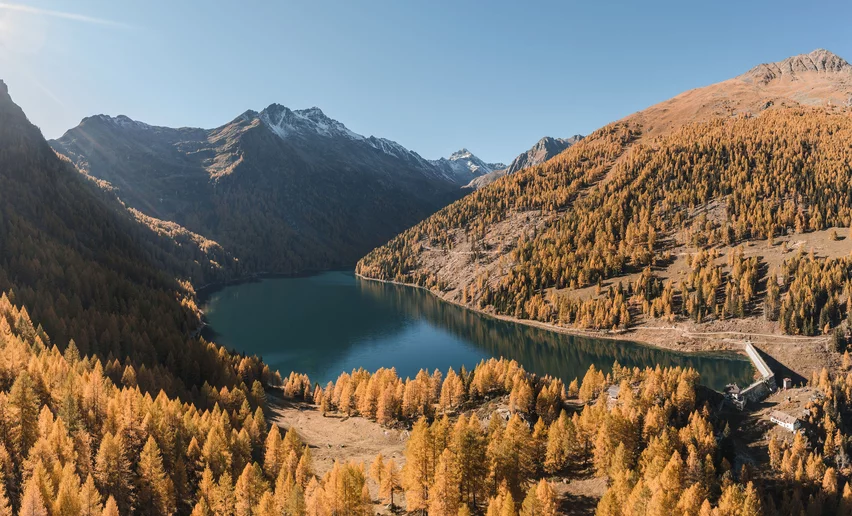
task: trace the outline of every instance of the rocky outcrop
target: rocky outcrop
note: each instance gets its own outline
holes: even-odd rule
[[[796,55],[774,63],[765,63],[758,65],[739,77],[741,80],[752,81],[765,85],[774,80],[781,78],[795,79],[799,74],[812,72],[821,73],[840,73],[852,75],[852,66],[844,59],[825,49],[818,49],[806,54]]]
[[[559,138],[545,137],[538,141],[532,148],[516,157],[508,168],[507,173],[510,174],[542,163],[552,158],[581,140],[583,136],[578,134],[568,138]]]
[[[584,137],[578,134],[568,138],[561,138],[545,137],[538,141],[533,147],[517,156],[508,167],[502,167],[473,179],[465,187],[475,190],[486,186],[503,176],[514,173],[527,168],[538,165],[553,158],[582,139]]]

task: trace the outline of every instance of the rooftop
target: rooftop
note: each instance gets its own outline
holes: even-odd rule
[[[621,389],[620,385],[611,385],[607,390],[609,396],[614,399],[617,399],[620,393],[620,389]]]
[[[775,410],[770,413],[770,418],[774,419],[783,423],[790,424],[794,424],[798,421],[796,417],[786,413]]]

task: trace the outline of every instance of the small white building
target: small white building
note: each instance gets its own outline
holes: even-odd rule
[[[615,385],[615,384],[610,386],[607,390],[609,398],[612,401],[616,401],[618,398],[620,393],[620,389],[621,389],[620,385]]]
[[[799,429],[801,425],[799,420],[794,416],[778,411],[774,411],[770,413],[770,421],[792,432],[794,432]]]

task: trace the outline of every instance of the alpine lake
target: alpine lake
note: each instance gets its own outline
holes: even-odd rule
[[[691,367],[698,371],[703,385],[720,391],[728,382],[746,386],[753,381],[754,369],[747,357],[732,353],[682,353],[620,340],[571,335],[489,317],[444,301],[422,289],[360,279],[351,272],[335,271],[306,276],[264,278],[219,287],[202,295],[206,324],[202,334],[207,338],[242,353],[261,356],[270,367],[285,376],[294,371],[308,374],[312,381],[324,384],[345,371],[361,368],[372,371],[382,367],[394,367],[401,378],[414,377],[420,369],[447,371],[451,367],[457,370],[463,365],[470,371],[483,359],[502,357],[516,360],[528,370],[541,375],[548,374],[562,379],[566,384],[575,378],[581,379],[591,364],[606,372],[617,362],[623,366],[637,367],[674,366]]]

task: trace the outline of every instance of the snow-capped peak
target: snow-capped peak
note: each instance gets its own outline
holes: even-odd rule
[[[472,153],[467,148],[463,148],[451,154],[448,159],[451,161],[463,161],[467,162],[469,168],[473,171],[475,171],[473,167],[482,167],[488,169],[491,171],[506,168],[506,165],[502,163],[486,163]]]
[[[448,159],[454,161],[464,159],[469,159],[474,158],[472,159],[479,160],[470,151],[465,148],[463,148],[451,154]]]
[[[328,117],[317,107],[301,110],[292,110],[279,104],[272,104],[259,114],[259,118],[264,125],[281,138],[286,138],[298,135],[314,134],[326,137],[342,136],[354,140],[364,140],[364,137],[350,130],[343,124]]]
[[[279,104],[272,104],[259,113],[248,111],[239,117],[246,121],[257,119],[272,132],[282,139],[301,138],[308,136],[318,136],[326,138],[344,138],[356,142],[361,142],[386,155],[409,163],[422,170],[425,174],[461,185],[469,183],[471,179],[506,167],[500,163],[485,163],[465,148],[451,154],[449,158],[442,158],[438,160],[426,160],[416,153],[394,141],[373,136],[365,137],[350,130],[343,124],[325,115],[319,107],[300,110],[292,110]]]
[[[451,154],[448,158],[443,158],[432,161],[433,165],[440,169],[445,177],[461,184],[466,184],[472,179],[506,167],[501,163],[486,163],[472,153],[467,148],[463,148]]]
[[[103,114],[100,114],[85,118],[82,121],[85,122],[92,119],[111,124],[122,128],[147,129],[151,128],[151,126],[143,122],[133,120],[125,115],[112,116]]]

